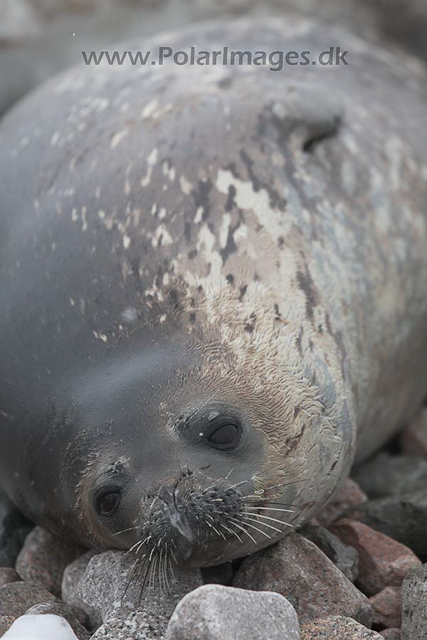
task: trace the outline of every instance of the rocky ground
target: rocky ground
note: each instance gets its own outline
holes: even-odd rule
[[[29,524],[3,505],[0,516],[0,632],[7,640],[128,640],[318,640],[422,640],[427,639],[427,559],[427,408],[390,447],[356,470],[330,504],[307,526],[270,547],[240,561],[205,570],[175,570],[175,577],[168,589],[156,579],[141,594],[141,581],[131,575],[135,560],[129,554],[111,551],[99,554],[70,545],[38,527],[29,530]]]

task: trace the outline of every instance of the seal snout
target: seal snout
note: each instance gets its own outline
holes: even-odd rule
[[[224,486],[216,485],[200,488],[197,481],[187,475],[183,482],[179,481],[169,487],[162,486],[153,502],[144,528],[144,536],[148,541],[149,546],[162,550],[169,549],[172,555],[176,557],[177,562],[186,561],[194,554],[198,553],[219,538],[224,540],[228,538],[230,534],[227,525],[229,518],[241,511],[242,497],[235,489]]]
[[[172,490],[163,489],[161,493],[158,497],[159,505],[159,509],[166,520],[168,520],[171,527],[177,531],[188,543],[192,544],[195,538],[188,520],[187,516],[184,511],[183,506],[179,503],[181,502],[178,490],[175,486]]]

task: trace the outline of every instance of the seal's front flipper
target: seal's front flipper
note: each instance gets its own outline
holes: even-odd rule
[[[14,567],[16,559],[28,534],[34,526],[31,522],[26,519],[5,494],[0,490],[0,566],[7,567]]]

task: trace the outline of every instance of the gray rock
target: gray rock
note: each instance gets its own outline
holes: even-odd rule
[[[135,556],[121,552],[109,551],[95,556],[90,560],[86,570],[80,582],[79,589],[83,602],[99,613],[103,622],[107,622],[112,617],[126,617],[129,612],[136,609],[149,612],[154,623],[168,619],[179,601],[185,594],[203,584],[201,573],[199,569],[187,570],[174,567],[174,576],[168,576],[170,590],[163,583],[159,584],[157,577],[157,572],[153,572],[152,580],[142,590],[142,578],[135,568]]]
[[[401,624],[401,611],[402,607],[401,590],[399,587],[389,586],[370,598],[371,605],[372,605],[374,614],[373,623],[375,627],[379,629],[390,628],[400,628]]]
[[[97,611],[89,605],[83,602],[79,590],[79,586],[90,560],[97,553],[94,551],[88,551],[82,556],[70,564],[65,570],[63,574],[62,585],[62,598],[66,603],[84,611],[87,617],[86,625],[89,629],[94,630],[98,628],[102,623],[101,617]]]
[[[337,567],[353,584],[356,581],[358,573],[359,557],[358,552],[353,547],[346,545],[336,536],[325,528],[310,524],[305,526],[300,532],[305,537],[313,542]]]
[[[63,573],[66,567],[84,553],[85,549],[53,535],[40,527],[35,527],[27,537],[17,559],[16,568],[23,579],[40,585],[58,597],[61,597],[61,585]]]
[[[48,603],[58,601],[53,595],[38,585],[27,582],[15,582],[6,585],[0,588],[0,616],[10,616],[14,618],[24,615],[27,610],[34,605]]]
[[[186,595],[177,606],[169,623],[166,634],[166,640],[222,640],[229,638],[235,640],[299,640],[299,625],[295,610],[285,598],[276,593],[245,590],[217,585],[205,585]]]
[[[386,640],[401,640],[401,632],[400,628],[389,628],[384,630],[380,631],[380,635],[382,638],[386,638]]]
[[[16,508],[3,492],[0,491],[0,567],[7,567],[14,568],[16,560],[26,537],[34,525],[27,520]],[[0,78],[2,76],[0,69]]]
[[[28,0],[3,0],[0,4],[0,43],[5,44],[19,42],[26,38],[35,36],[38,31],[38,22],[36,13]]]
[[[11,626],[15,620],[15,617],[11,616],[0,616],[0,637],[2,637],[5,633]]]
[[[0,567],[0,588],[7,584],[15,582],[22,581],[22,579],[17,572],[13,569],[9,567]]]
[[[404,454],[414,455],[427,457],[427,407],[425,407],[415,419],[411,421],[399,438],[399,444]]]
[[[318,512],[313,520],[313,524],[327,527],[344,515],[348,511],[357,507],[367,501],[368,498],[355,481],[349,477],[343,484],[333,497],[320,512]]]
[[[421,561],[408,547],[356,520],[348,519],[341,519],[331,527],[332,532],[340,538],[343,543],[355,547],[359,554],[359,569],[357,585],[362,592],[369,596],[377,594],[388,586],[400,586],[409,572],[415,568],[421,566]]]
[[[333,616],[316,620],[302,626],[301,631],[301,640],[383,640],[381,635],[374,631],[372,631],[359,624],[352,619],[347,617],[337,616]]]
[[[423,490],[427,487],[427,459],[423,457],[419,457],[410,455],[391,455],[387,453],[381,453],[365,464],[356,469],[353,476],[361,487],[368,495],[372,499],[408,494]]]
[[[292,533],[273,546],[245,559],[236,574],[232,586],[263,591],[275,591],[286,597],[296,609],[300,622],[305,623],[313,619],[330,615],[346,615],[370,627],[372,620],[372,608],[368,600],[343,574],[315,544],[298,534]]]
[[[400,542],[411,549],[417,555],[421,557],[427,557],[427,537],[426,533],[427,511],[427,493],[425,489],[413,494],[396,496],[370,501],[362,505],[352,512],[349,517],[356,519]]]
[[[421,567],[411,572],[404,581],[402,587],[402,619],[401,636],[402,640],[427,640],[427,563]]]
[[[63,602],[52,603],[40,604],[32,606],[26,613],[26,615],[46,615],[50,614],[59,616],[65,619],[70,625],[79,640],[89,640],[91,635],[82,624],[85,622],[86,616],[75,608]]]
[[[124,618],[113,618],[101,626],[92,637],[91,640],[158,640],[164,637],[164,632],[168,621],[167,617],[163,620],[159,621],[154,620],[153,617],[141,611],[129,612]]]

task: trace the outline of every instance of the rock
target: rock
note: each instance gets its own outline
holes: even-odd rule
[[[58,616],[52,615],[39,616],[26,615],[17,619],[3,637],[6,640],[78,640],[67,621]]]
[[[91,640],[154,640],[163,639],[165,628],[169,619],[166,618],[160,622],[156,621],[149,615],[142,611],[134,611],[126,614],[126,617],[116,618],[112,618],[106,623],[101,626],[92,637]]]
[[[63,602],[59,602],[55,603],[51,603],[35,605],[28,610],[25,615],[55,615],[64,618],[70,625],[78,639],[79,640],[89,640],[91,634],[87,631],[83,625],[85,621],[86,617],[84,613],[80,612],[70,605]]]
[[[229,638],[235,640],[299,640],[299,625],[295,610],[286,599],[278,594],[259,591],[250,591],[218,585],[205,585],[186,595],[177,606],[168,625],[165,640],[222,640]]]
[[[10,42],[20,41],[25,38],[34,36],[37,32],[36,24],[37,20],[36,14],[28,0],[3,0],[0,6],[0,43],[3,45]]]
[[[205,584],[220,584],[226,586],[230,586],[232,583],[234,575],[234,570],[232,562],[228,562],[223,564],[216,566],[204,568],[201,569],[203,580]]]
[[[0,588],[7,584],[14,582],[22,581],[22,579],[19,575],[14,569],[7,567],[0,567]]]
[[[402,587],[402,619],[401,636],[402,640],[427,640],[427,563],[421,567],[411,572],[404,581]]]
[[[370,596],[375,595],[388,586],[400,586],[408,572],[421,565],[421,562],[411,550],[393,539],[357,521],[348,519],[342,519],[332,526],[331,530],[346,544],[355,547],[359,554],[359,571],[357,584],[362,591]]]
[[[361,625],[351,618],[339,616],[333,616],[325,618],[318,619],[306,624],[302,625],[301,630],[301,640],[382,640],[382,638],[377,632],[372,631]]]
[[[3,637],[4,633],[10,628],[15,620],[16,619],[12,616],[0,616],[0,637]]]
[[[287,598],[295,608],[301,623],[306,623],[313,619],[330,615],[347,615],[370,627],[372,619],[372,610],[368,599],[361,593],[354,586],[316,545],[299,534],[291,533],[276,544],[245,559],[238,570],[232,586],[255,590],[277,592]]]
[[[169,618],[178,602],[185,594],[203,584],[201,573],[198,569],[189,570],[174,567],[174,575],[169,577],[170,590],[166,589],[164,585],[156,583],[146,585],[144,591],[141,590],[141,579],[138,579],[138,572],[134,570],[136,556],[122,552],[108,551],[95,556],[90,560],[79,586],[80,594],[84,603],[97,611],[105,624],[112,617],[125,617],[129,611],[137,609],[150,613],[154,624],[161,623]],[[156,572],[153,577],[158,577]]]
[[[53,535],[40,527],[35,527],[27,537],[16,563],[16,568],[23,579],[40,585],[58,597],[61,597],[61,585],[63,573],[66,567],[84,553],[85,549],[68,542]]]
[[[420,412],[417,418],[410,423],[402,434],[399,439],[399,443],[403,452],[403,453],[416,456],[423,456],[427,457],[427,407]]]
[[[370,501],[362,505],[356,510],[350,513],[349,517],[360,521],[400,542],[410,548],[417,556],[427,557],[427,539],[425,527],[427,520],[427,493],[425,489],[411,495],[397,496]]]
[[[91,558],[98,554],[93,550],[87,552],[68,566],[65,570],[63,575],[61,591],[62,591],[62,598],[65,602],[74,607],[85,612],[87,619],[86,625],[89,629],[94,630],[98,628],[102,623],[100,615],[96,610],[89,605],[83,602],[79,590],[79,586]]]
[[[26,537],[34,525],[31,523],[19,512],[6,495],[0,492],[0,567],[7,567],[14,568],[17,557]]]
[[[15,618],[24,615],[27,610],[34,605],[38,604],[42,604],[50,602],[56,602],[56,597],[38,585],[27,582],[15,582],[6,585],[0,588],[0,616],[11,616]]]
[[[358,553],[354,548],[343,544],[339,538],[323,527],[310,524],[304,527],[300,532],[303,536],[312,541],[337,567],[345,575],[347,579],[354,583],[357,577],[358,571],[358,561],[359,563]]]
[[[314,520],[314,524],[318,524],[322,526],[327,527],[342,516],[347,512],[357,507],[367,501],[367,496],[363,492],[355,481],[351,479],[347,479],[343,485],[338,491],[333,498],[316,516]]]
[[[374,619],[373,620],[375,626],[377,625],[381,628],[400,627],[401,623],[401,608],[402,604],[400,587],[395,587],[391,586],[385,588],[377,594],[371,597],[370,600],[373,610]]]
[[[388,640],[401,640],[401,633],[400,629],[396,628],[390,628],[384,630],[380,632],[380,635]]]
[[[418,491],[424,490],[427,485],[427,459],[420,456],[404,455],[391,455],[387,453],[381,453],[361,466],[355,471],[354,476],[357,481],[370,498],[374,499],[386,497],[394,495],[411,494]]]

